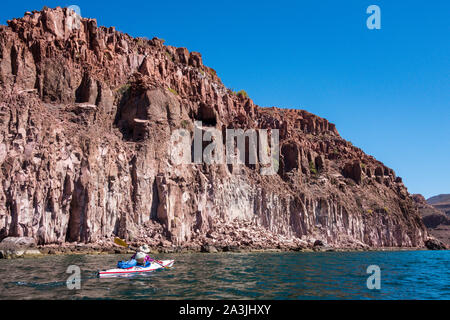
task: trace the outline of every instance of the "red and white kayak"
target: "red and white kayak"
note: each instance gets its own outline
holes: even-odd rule
[[[104,271],[99,271],[97,276],[101,278],[114,277],[132,275],[140,274],[157,270],[163,268],[169,268],[173,266],[175,260],[162,260],[164,261],[152,262],[149,267],[144,267],[136,266],[126,269],[112,269]]]

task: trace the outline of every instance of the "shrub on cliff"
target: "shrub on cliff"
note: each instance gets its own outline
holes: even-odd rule
[[[127,83],[127,84],[122,85],[118,90],[117,88],[117,92],[119,96],[121,96],[125,94],[131,87],[131,85]]]
[[[175,89],[169,88],[168,89],[169,91],[175,95],[178,95],[178,93]]]
[[[207,67],[207,69],[210,75],[214,77],[217,77],[217,73],[213,68]]]
[[[309,164],[310,170],[310,172],[315,175],[318,173],[318,172],[316,168],[315,163],[312,161],[311,160]]]
[[[238,92],[237,95],[239,97],[249,98],[248,97],[248,93],[247,95],[246,91],[242,90]]]

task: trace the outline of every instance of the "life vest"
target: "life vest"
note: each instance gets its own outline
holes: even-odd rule
[[[127,261],[119,261],[117,265],[118,268],[122,269],[126,269],[131,268],[137,266],[138,266],[137,262],[135,259],[131,259]],[[141,267],[149,267],[151,264],[151,262],[149,261],[145,261],[145,265]]]
[[[137,261],[135,259],[131,259],[127,261],[119,261],[117,265],[118,268],[122,269],[126,269],[131,268],[137,265]]]

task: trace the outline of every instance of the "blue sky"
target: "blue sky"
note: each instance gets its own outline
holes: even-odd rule
[[[258,105],[305,109],[334,122],[343,137],[395,170],[402,178],[411,193],[421,193],[428,197],[450,191],[450,1],[382,1],[376,0],[310,1],[208,1],[120,1],[116,2],[76,1],[72,2],[50,1],[26,1],[2,3],[0,23],[5,24],[8,19],[22,16],[24,12],[48,7],[78,5],[84,17],[97,18],[99,25],[112,26],[133,36],[157,37],[165,39],[167,44],[201,52],[206,65],[216,69],[225,85],[236,90],[245,90]],[[366,8],[374,3],[381,8],[381,30],[368,30]]]

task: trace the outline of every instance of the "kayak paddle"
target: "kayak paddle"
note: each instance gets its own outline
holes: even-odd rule
[[[121,246],[126,247],[128,248],[129,246],[125,241],[117,237],[114,239],[114,243],[115,243]]]

